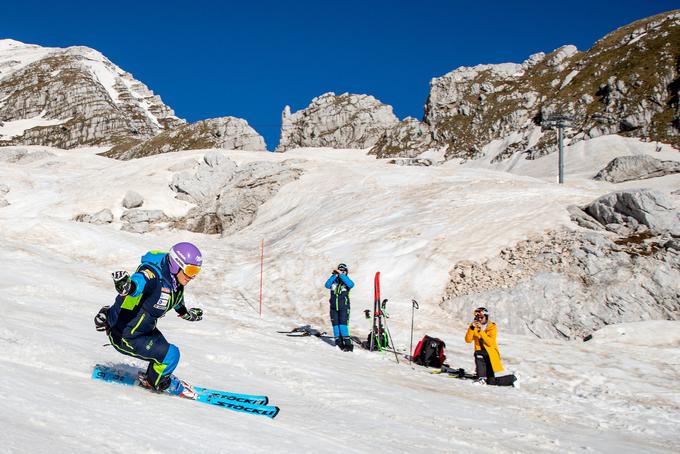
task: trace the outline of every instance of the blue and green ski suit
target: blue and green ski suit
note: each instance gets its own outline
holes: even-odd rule
[[[157,386],[162,376],[170,375],[175,369],[180,359],[179,349],[175,345],[168,343],[156,326],[158,319],[162,317],[173,307],[180,315],[186,314],[187,310],[184,304],[184,288],[169,271],[167,252],[151,251],[142,257],[141,264],[131,278],[132,284],[130,293],[126,296],[118,295],[114,304],[108,311],[107,317],[109,340],[116,350],[126,355],[149,361],[147,377],[150,384]]]
[[[345,274],[332,274],[325,283],[325,287],[330,290],[330,316],[336,345],[343,346],[345,338],[351,344],[349,329],[350,305],[350,289],[354,287],[354,282]]]

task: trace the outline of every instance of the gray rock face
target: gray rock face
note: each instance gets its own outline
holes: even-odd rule
[[[123,207],[129,209],[141,207],[144,202],[143,197],[138,193],[134,191],[127,191],[122,202]]]
[[[160,210],[151,210],[131,209],[125,211],[121,217],[122,225],[121,230],[128,231],[134,233],[145,233],[155,229],[161,229],[173,220]]]
[[[219,149],[236,150],[267,151],[264,139],[243,119],[232,117],[224,117],[205,120],[181,126],[161,133],[150,139],[130,147],[128,142],[115,147],[104,155],[125,160],[181,150],[219,148]]]
[[[254,162],[239,166],[223,154],[216,152],[211,152],[205,155],[204,160],[193,172],[183,172],[174,176],[170,188],[178,193],[177,197],[198,204],[188,214],[174,223],[174,227],[202,233],[219,233],[226,236],[251,224],[255,217],[260,206],[276,194],[282,186],[298,178],[303,172],[294,166],[293,162],[285,161],[281,163],[263,162]]]
[[[578,206],[574,205],[569,205],[567,209],[570,215],[571,220],[578,224],[579,226],[593,230],[605,230],[604,226]]]
[[[382,103],[371,96],[346,93],[338,96],[330,92],[313,99],[311,103],[307,108],[291,114],[290,109],[287,105],[282,114],[282,122],[280,142],[276,151],[283,151],[294,148],[305,147],[324,147],[358,149],[370,148],[379,140],[387,129],[397,125],[399,121],[392,111],[392,107]]]
[[[459,314],[462,320],[468,320],[471,308],[484,306],[490,309],[492,318],[503,330],[519,334],[533,334],[541,338],[557,338],[578,339],[607,324],[657,319],[680,320],[680,254],[674,245],[660,237],[648,236],[647,240],[639,237],[622,238],[612,241],[603,234],[594,232],[552,231],[543,236],[527,240],[507,249],[485,263],[459,262],[450,273],[451,278],[441,305],[448,313]]]
[[[444,309],[468,318],[470,308],[482,305],[493,310],[495,321],[512,332],[536,335],[542,338],[578,338],[608,324],[657,319],[680,320],[680,240],[668,237],[678,226],[678,211],[669,207],[661,194],[647,190],[613,192],[598,199],[582,210],[574,205],[568,208],[570,215],[580,226],[597,231],[553,231],[521,242],[483,263],[459,262],[454,267],[442,303]]]
[[[680,217],[670,201],[660,192],[647,189],[634,190],[614,192],[601,197],[585,207],[584,211],[603,225],[614,224],[621,224],[635,230],[639,224],[646,225],[654,234],[670,234],[674,236],[680,236]]]
[[[387,130],[378,141],[370,150],[370,154],[375,154],[379,158],[389,157],[395,155],[407,158],[413,158],[425,151],[437,147],[433,140],[429,125],[409,116],[404,120],[392,128]]]
[[[113,223],[114,217],[112,213],[109,209],[104,209],[92,214],[81,214],[77,215],[74,219],[78,222],[83,222],[98,225]]]
[[[609,162],[607,166],[598,172],[594,179],[617,183],[634,180],[638,180],[658,177],[680,172],[680,162],[676,161],[664,161],[645,155],[639,156],[630,156],[618,157]]]
[[[174,174],[170,187],[173,191],[177,193],[177,198],[194,203],[199,204],[215,197],[233,178],[237,170],[237,164],[222,153],[214,151],[210,151],[204,157],[203,162],[198,165],[195,169]]]
[[[573,127],[567,130],[567,138],[570,144],[607,134],[618,134],[655,140],[680,147],[678,88],[680,77],[677,67],[680,49],[676,44],[680,35],[680,12],[672,11],[635,22],[612,32],[600,40],[588,51],[580,52],[573,46],[564,46],[547,55],[534,54],[521,64],[510,63],[459,68],[431,81],[423,121],[429,126],[433,142],[432,148],[447,149],[446,158],[474,159],[480,156],[485,145],[495,140],[503,140],[506,148],[499,151],[495,160],[507,159],[519,153],[531,160],[557,150],[554,131],[541,130],[542,121],[554,113],[570,113],[576,118]],[[381,156],[411,157],[414,152],[409,140],[400,141],[394,139],[372,151]]]
[[[144,139],[149,138],[166,128],[170,128],[183,123],[150,89],[96,51],[87,47],[49,48],[24,44],[13,40],[0,40],[0,120],[5,124],[0,129],[0,143],[48,145],[63,148],[71,148],[82,145],[109,145],[131,138]],[[15,131],[8,135],[7,130]]]

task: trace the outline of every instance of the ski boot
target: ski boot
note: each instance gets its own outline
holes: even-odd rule
[[[153,386],[148,380],[147,374],[140,372],[137,376],[141,386],[156,392],[169,394],[191,399],[195,399],[197,395],[193,388],[184,381],[179,379],[172,374],[163,376],[160,379],[157,386]]]
[[[340,347],[343,351],[348,352],[352,352],[353,350],[353,344],[351,339],[347,338],[343,338],[343,341]]]

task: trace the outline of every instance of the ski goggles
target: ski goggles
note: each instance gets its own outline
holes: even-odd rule
[[[186,276],[193,279],[195,277],[200,273],[201,267],[196,265],[183,265],[185,266],[181,267],[182,270]]]

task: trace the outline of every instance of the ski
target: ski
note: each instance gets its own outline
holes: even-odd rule
[[[309,336],[322,337],[328,333],[317,330],[313,328],[309,325],[305,325],[293,329],[289,331],[277,331],[277,333],[285,334],[290,337],[305,337]]]
[[[194,386],[193,388],[199,396],[204,396],[211,398],[253,405],[268,405],[269,401],[267,396],[259,396],[235,393]]]
[[[176,396],[179,397],[229,409],[233,411],[259,415],[268,417],[273,419],[277,416],[280,410],[277,406],[268,406],[268,396],[251,395],[235,393],[200,387],[194,387],[183,381],[193,392],[186,395]],[[138,371],[135,372],[109,366],[97,364],[93,369],[92,378],[96,380],[130,386],[137,386],[147,389],[139,381],[137,375]],[[159,393],[162,394],[171,395],[166,393]]]
[[[372,325],[372,334],[370,346],[370,350],[373,351],[377,341],[378,350],[382,351],[381,342],[381,333],[379,328],[380,292],[380,273],[379,271],[375,273],[374,284],[374,305]]]
[[[429,372],[432,374],[446,374],[450,377],[454,378],[467,379],[475,379],[478,377],[474,374],[466,373],[464,369],[460,368],[456,369],[450,367],[444,364],[440,369],[436,369]]]

